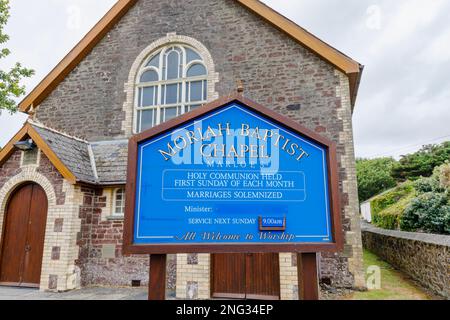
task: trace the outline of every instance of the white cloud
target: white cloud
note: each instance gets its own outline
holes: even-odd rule
[[[443,32],[435,37],[437,38],[431,39],[430,43],[424,46],[423,51],[417,55],[417,61],[419,62],[431,64],[437,64],[446,62],[450,61],[450,28],[446,28],[448,29],[441,31]]]
[[[419,29],[429,26],[442,11],[447,4],[446,0],[435,0],[431,1],[419,0],[409,0],[405,1],[390,1],[381,7],[383,19],[386,23],[382,25],[382,32],[379,36],[377,41],[372,44],[370,50],[371,53],[380,53],[387,47],[397,46],[404,41],[414,41],[412,38]]]

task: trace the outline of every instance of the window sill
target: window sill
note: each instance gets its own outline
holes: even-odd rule
[[[106,217],[106,220],[109,221],[124,221],[124,216],[110,216]]]

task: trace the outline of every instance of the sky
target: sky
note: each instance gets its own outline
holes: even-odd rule
[[[353,119],[356,153],[357,157],[371,158],[386,156],[398,157],[415,151],[423,145],[450,140],[450,19],[450,1],[444,0],[290,0],[263,0],[270,6],[331,45],[353,58],[365,66]],[[8,69],[17,61],[37,72],[33,77],[24,81],[29,93],[114,4],[116,0],[11,0],[11,17],[6,29],[11,39],[6,45],[12,52],[11,56],[0,61],[0,69]],[[0,146],[5,145],[24,123],[26,116],[18,113],[13,116],[3,111],[0,117]]]

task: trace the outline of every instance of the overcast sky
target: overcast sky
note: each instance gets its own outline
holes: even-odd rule
[[[397,156],[414,151],[424,144],[435,143],[450,139],[450,0],[296,0],[265,0],[266,3],[333,46],[365,65],[365,69],[354,115],[354,124],[357,157]],[[12,56],[0,62],[0,68],[7,68],[17,61],[36,70],[36,75],[25,82],[28,92],[48,73],[109,9],[116,0],[11,0],[11,16],[6,32],[12,37],[7,47],[12,50]],[[11,116],[4,111],[0,117],[0,146],[4,145],[20,128],[27,117],[20,114]]]

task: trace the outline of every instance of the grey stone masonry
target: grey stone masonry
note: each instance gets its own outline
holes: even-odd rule
[[[235,1],[211,0],[206,2],[201,0],[173,1],[140,0],[92,51],[49,96],[37,109],[36,118],[51,127],[91,141],[115,139],[119,137],[126,138],[122,125],[125,115],[122,109],[125,98],[124,86],[127,82],[130,69],[136,58],[147,46],[170,33],[192,37],[208,47],[220,78],[216,90],[221,97],[235,91],[238,79],[243,81],[246,95],[260,103],[300,120],[313,129],[321,125],[328,129],[326,135],[331,136],[340,129],[332,113],[340,99],[336,98],[336,85],[340,82],[334,71],[334,67],[299,45],[293,40],[244,8]],[[301,105],[300,109],[293,109],[291,105]],[[331,123],[336,127],[330,130]]]
[[[391,230],[386,230],[380,229],[366,223],[363,223],[362,233],[364,246],[394,266],[400,269],[427,288],[437,294],[450,299],[450,236],[403,232]]]

